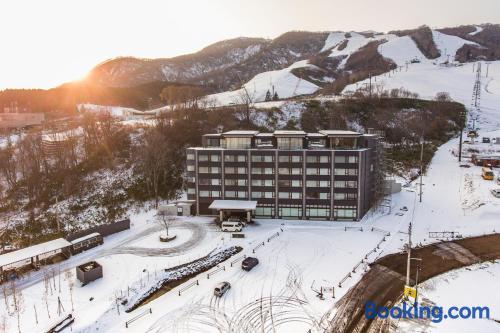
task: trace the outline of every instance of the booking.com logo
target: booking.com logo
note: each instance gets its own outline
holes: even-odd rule
[[[368,319],[380,318],[384,319],[389,317],[393,319],[407,318],[410,319],[431,319],[432,322],[437,323],[441,322],[444,319],[489,319],[490,315],[489,307],[483,306],[484,307],[476,306],[471,307],[467,306],[458,307],[456,306],[449,307],[446,312],[441,306],[419,306],[418,303],[412,304],[402,303],[402,306],[395,306],[390,308],[382,306],[377,306],[374,302],[368,301],[365,305],[365,318]]]

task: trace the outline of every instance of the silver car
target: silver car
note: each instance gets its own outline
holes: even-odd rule
[[[492,190],[491,191],[492,195],[496,197],[496,198],[500,198],[500,189],[494,189]]]
[[[218,284],[217,284],[214,289],[214,295],[218,297],[222,297],[230,288],[231,286],[229,282],[222,282]]]

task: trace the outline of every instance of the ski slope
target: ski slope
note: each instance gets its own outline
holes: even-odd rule
[[[293,64],[286,68],[281,70],[269,71],[258,74],[249,81],[243,85],[243,87],[234,91],[212,94],[205,97],[206,101],[212,106],[220,106],[236,104],[246,104],[248,101],[251,104],[264,101],[268,90],[271,94],[274,90],[278,95],[280,99],[288,98],[294,96],[312,94],[321,88],[320,87],[306,80],[300,79],[291,73],[292,69],[309,67],[316,69],[316,66],[309,64],[307,60],[303,60]]]

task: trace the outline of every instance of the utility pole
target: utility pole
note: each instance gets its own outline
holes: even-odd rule
[[[423,181],[423,157],[424,139],[422,134],[421,140],[421,144],[420,161],[420,185],[419,198],[419,202],[422,202],[422,195],[423,189],[422,191]]]
[[[369,77],[369,96],[371,99],[372,95],[372,76],[370,72]]]
[[[458,157],[459,162],[461,162],[462,154],[462,149],[463,133],[464,125],[466,121],[466,111],[461,111],[460,116],[461,116],[460,120],[461,122],[460,129],[459,148],[459,159]]]
[[[412,226],[412,222],[410,222],[408,229],[408,238],[407,251],[408,255],[407,260],[407,264],[406,281],[406,285],[409,286],[410,286],[410,271],[411,253],[411,240]]]

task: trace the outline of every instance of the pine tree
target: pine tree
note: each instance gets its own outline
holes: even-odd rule
[[[269,90],[267,90],[265,98],[265,101],[271,101],[272,97],[271,99],[271,94]]]
[[[277,91],[276,91],[273,96],[272,100],[275,101],[279,100],[279,95],[278,97]]]

